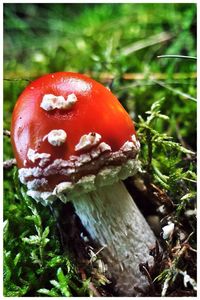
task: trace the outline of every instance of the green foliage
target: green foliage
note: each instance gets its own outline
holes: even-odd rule
[[[49,208],[36,203],[32,199],[28,197],[25,190],[20,185],[17,176],[17,169],[12,170],[13,178],[10,174],[10,183],[12,183],[13,189],[12,198],[6,197],[4,212],[5,212],[4,231],[4,295],[16,297],[31,295],[37,296],[46,292],[50,296],[56,296],[85,295],[89,293],[88,284],[88,280],[82,283],[78,277],[74,266],[67,254],[62,252],[60,248],[60,244],[58,237],[55,233],[55,219],[52,218]],[[54,289],[48,290],[49,282],[54,285]],[[44,222],[47,225],[43,227]],[[54,279],[57,278],[58,282]]]
[[[196,247],[196,241],[193,235],[196,231],[196,220],[187,220],[187,212],[190,211],[195,214],[196,200],[196,165],[194,159],[195,153],[176,142],[168,135],[159,131],[156,124],[160,122],[170,122],[170,118],[161,113],[161,109],[164,104],[164,99],[153,103],[150,110],[145,113],[149,116],[145,119],[139,116],[139,121],[137,125],[138,129],[138,133],[142,146],[143,151],[139,154],[142,161],[143,171],[146,171],[151,178],[151,180],[167,192],[174,206],[174,211],[166,217],[177,225],[177,231],[176,238],[170,240],[166,242],[167,252],[167,262],[163,262],[164,266],[162,271],[153,281],[161,283],[161,296],[166,296],[171,287],[174,286],[178,279],[182,281],[185,288],[189,286],[195,291],[197,290],[196,281],[186,271],[194,273],[193,269],[188,267],[187,262],[183,263],[182,256],[189,250],[196,253],[196,250],[191,248],[190,242]],[[186,229],[180,224],[183,222],[189,226],[190,230],[187,239],[183,242],[180,237],[181,231]],[[188,258],[191,255],[187,254]],[[190,243],[188,243],[189,238]]]
[[[70,291],[75,290],[78,296],[83,296],[87,294],[89,289],[90,278],[84,281],[81,283],[82,287],[81,288],[76,285],[71,279],[71,275],[70,277],[69,274],[65,275],[64,274],[62,269],[60,267],[57,271],[57,280],[50,280],[51,285],[53,285],[53,288],[49,289],[45,289],[45,288],[38,290],[38,293],[43,294],[50,296],[59,297],[63,296],[68,297],[73,296],[72,292]]]
[[[166,190],[172,198],[176,206],[177,216],[191,206],[193,206],[196,194],[196,168],[195,164],[191,162],[192,157],[194,157],[195,153],[176,142],[167,134],[154,129],[156,128],[155,124],[159,122],[169,122],[169,117],[160,113],[160,108],[164,101],[164,100],[153,102],[150,111],[145,112],[148,116],[146,120],[139,115],[139,121],[137,125],[138,129],[138,135],[141,142],[143,151],[141,153],[141,158],[143,167],[151,175],[153,180]],[[183,159],[188,156],[189,163],[183,167]]]

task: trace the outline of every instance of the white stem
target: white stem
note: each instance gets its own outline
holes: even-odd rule
[[[135,204],[132,198],[129,194],[123,183],[121,181],[110,186],[105,186],[89,193],[76,198],[73,202],[77,214],[93,240],[100,246],[107,246],[101,253],[103,260],[108,265],[109,275],[115,285],[115,291],[122,296],[139,296],[140,294],[134,287],[144,290],[148,285],[148,279],[139,271],[139,264],[148,262],[151,266],[153,263],[153,257],[149,255],[149,249],[154,246],[156,239],[152,231]]]

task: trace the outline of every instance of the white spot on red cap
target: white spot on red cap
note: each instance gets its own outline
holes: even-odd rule
[[[83,150],[88,149],[89,149],[94,146],[98,144],[99,143],[101,139],[101,135],[97,133],[93,132],[88,133],[90,134],[86,134],[81,137],[79,142],[75,147],[75,151]]]
[[[29,149],[27,155],[28,159],[34,163],[37,159],[43,160],[44,159],[46,160],[50,158],[52,156],[48,153],[39,153],[36,151],[30,148]]]
[[[48,141],[51,145],[56,146],[60,146],[65,143],[66,139],[67,139],[67,135],[65,131],[61,129],[58,130],[57,129],[50,131],[45,137],[44,135],[43,141],[47,138]]]
[[[52,94],[48,94],[44,95],[42,101],[40,105],[40,107],[47,111],[50,111],[55,109],[59,109],[66,110],[70,108],[77,102],[77,99],[76,95],[72,93],[68,95],[67,99],[66,99],[62,96],[56,96]]]

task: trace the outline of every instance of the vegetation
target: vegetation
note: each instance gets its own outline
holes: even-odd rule
[[[147,190],[140,190],[131,178],[125,182],[140,207],[140,201],[151,204],[149,211],[142,209],[147,219],[151,215],[158,217],[158,239],[163,248],[163,254],[156,248],[152,253],[156,262],[155,267],[141,266],[141,270],[149,279],[150,285],[148,291],[144,291],[145,296],[196,296],[196,110],[196,60],[192,58],[196,57],[196,4],[31,4],[4,4],[4,128],[9,131],[12,111],[17,98],[29,81],[46,73],[60,71],[73,71],[87,74],[109,87],[118,98],[134,120],[141,144],[140,158],[142,165],[140,180]],[[57,203],[47,207],[33,201],[26,194],[25,188],[18,182],[17,167],[4,170],[4,296],[15,296],[113,296],[112,286],[104,275],[104,264],[76,216],[70,204]],[[9,137],[4,135],[4,161],[13,158]],[[174,224],[164,240],[164,227]],[[167,55],[176,55],[176,57],[167,57]],[[166,57],[156,58],[162,54]]]

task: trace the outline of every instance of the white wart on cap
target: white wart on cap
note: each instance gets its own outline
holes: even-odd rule
[[[73,93],[68,95],[67,99],[66,99],[62,96],[57,96],[52,94],[48,94],[44,95],[42,101],[40,105],[40,107],[47,111],[50,111],[56,109],[66,110],[70,108],[77,102],[77,98],[75,94],[74,95]]]
[[[56,130],[52,130],[43,138],[43,142],[46,138],[50,144],[54,146],[60,146],[64,144],[67,138],[67,134],[64,130],[60,129],[59,130],[55,129]]]

